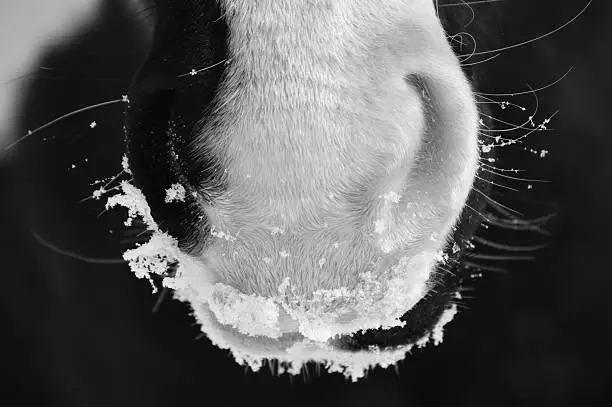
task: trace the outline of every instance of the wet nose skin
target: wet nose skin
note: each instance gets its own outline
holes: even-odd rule
[[[286,276],[298,283],[297,291],[306,295],[320,288],[355,287],[360,272],[389,253],[396,257],[401,250],[414,254],[441,249],[465,202],[476,166],[477,116],[471,90],[448,43],[430,0],[386,1],[383,6],[367,1],[248,1],[233,0],[215,1],[158,1],[159,21],[151,54],[134,85],[127,120],[127,147],[136,182],[145,194],[157,222],[179,240],[183,249],[215,265],[210,271],[218,282],[226,283],[247,294],[269,295]],[[177,181],[189,190],[184,202],[164,203],[165,190]],[[442,302],[429,307],[427,321],[432,322],[443,309]],[[388,205],[383,196],[401,195],[400,206]],[[285,331],[296,331],[294,320],[284,318]],[[329,253],[334,244],[345,245],[339,252]]]

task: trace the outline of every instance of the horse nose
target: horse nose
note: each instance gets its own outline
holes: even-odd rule
[[[228,64],[218,90],[214,121],[204,124],[196,142],[202,156],[219,157],[228,190],[204,210],[215,231],[211,243],[227,255],[219,259],[218,278],[248,294],[272,295],[281,280],[289,277],[301,282],[302,295],[317,289],[334,289],[357,284],[359,273],[366,271],[370,264],[399,250],[415,255],[440,249],[466,201],[477,165],[477,111],[472,92],[431,5],[415,7],[395,2],[385,10],[368,9],[373,15],[351,15],[352,10],[336,5],[323,11],[311,3],[297,2],[267,12],[233,3],[226,13],[229,29]],[[337,241],[342,249],[332,250]]]
[[[437,252],[442,249],[465,203],[477,166],[478,116],[471,89],[437,19],[430,0],[391,1],[378,5],[370,1],[340,2],[224,0],[215,20],[205,13],[190,13],[186,3],[160,1],[184,30],[162,29],[148,66],[163,79],[140,80],[128,128],[128,142],[136,161],[135,177],[148,186],[145,195],[155,197],[154,218],[166,208],[182,223],[164,222],[179,232],[188,229],[201,245],[187,247],[191,255],[209,266],[181,275],[194,280],[175,284],[179,298],[190,302],[200,323],[218,341],[239,332],[228,342],[255,341],[257,335],[287,336],[324,342],[335,335],[392,326],[427,294],[427,284],[435,270]],[[163,202],[163,190],[178,180],[188,188],[187,201],[180,211]],[[289,280],[292,290],[288,300],[278,296],[279,284]],[[248,353],[249,347],[241,343],[239,352]],[[220,21],[224,29],[212,29]],[[213,35],[228,34],[220,40]]]

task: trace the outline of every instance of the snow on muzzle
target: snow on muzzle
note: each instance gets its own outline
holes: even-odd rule
[[[373,280],[369,274],[364,275],[364,284],[356,290],[339,290],[316,293],[310,301],[299,302],[287,295],[288,280],[280,286],[278,296],[270,298],[254,295],[246,295],[227,285],[216,282],[214,275],[198,257],[189,255],[180,249],[177,240],[159,229],[140,190],[125,181],[121,184],[123,192],[108,199],[107,207],[123,206],[129,209],[128,226],[136,216],[144,220],[152,234],[148,242],[123,254],[137,278],[148,278],[156,292],[152,277],[157,274],[163,277],[162,286],[173,289],[175,298],[189,303],[202,330],[215,345],[223,349],[229,349],[238,363],[249,365],[256,372],[266,360],[277,360],[277,373],[299,374],[306,362],[322,362],[330,372],[340,372],[354,381],[364,376],[368,369],[377,365],[387,367],[403,359],[414,346],[421,347],[431,341],[437,345],[442,341],[443,328],[454,316],[458,309],[452,300],[460,298],[457,290],[461,279],[457,274],[435,271],[426,253],[414,260],[403,256],[391,269],[391,277],[385,285]],[[434,263],[451,267],[464,249],[465,235],[455,232],[456,241],[434,256]],[[345,312],[347,304],[356,305],[347,316]],[[339,299],[346,306],[334,307]],[[422,274],[415,274],[415,270],[422,270]],[[374,328],[360,330],[367,325]],[[171,267],[175,272],[167,274]],[[463,226],[467,230],[468,221]]]
[[[442,327],[453,317],[460,276],[452,272],[474,218],[461,216],[477,168],[477,115],[472,93],[429,0],[389,1],[383,7],[364,1],[329,3],[224,0],[220,2],[159,1],[159,19],[153,47],[132,89],[126,119],[126,146],[125,171],[133,174],[134,184],[122,183],[123,193],[110,198],[107,206],[126,206],[130,217],[142,216],[152,233],[151,241],[123,254],[138,278],[162,277],[162,285],[174,290],[175,298],[189,303],[202,330],[217,347],[230,349],[236,360],[257,369],[266,358],[279,360],[279,371],[297,373],[305,362],[317,361],[356,380],[372,365],[388,366],[403,358],[411,347],[442,340]]]

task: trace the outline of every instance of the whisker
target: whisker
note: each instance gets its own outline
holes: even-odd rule
[[[125,170],[126,169],[123,169],[118,173],[110,180],[104,185],[103,185],[102,189],[105,189],[109,187],[110,185],[124,174],[126,173]]]
[[[506,0],[477,0],[475,1],[463,1],[459,3],[450,3],[446,4],[438,5],[438,2],[436,2],[437,7],[440,8],[450,7],[461,6],[470,5],[468,6],[491,3],[502,2]]]
[[[482,131],[503,132],[513,131],[519,129],[533,131],[534,127],[525,127],[529,124],[533,124],[533,119],[538,112],[539,108],[539,99],[536,92],[528,85],[527,86],[532,90],[531,94],[534,96],[535,102],[535,106],[531,114],[526,121],[521,124],[516,125],[483,113],[480,113],[480,115],[488,118],[493,121],[504,124],[510,126],[509,128],[505,129],[482,129]],[[513,139],[513,143],[517,141],[517,139]]]
[[[557,215],[557,213],[552,213],[538,218],[528,219],[513,219],[509,220],[505,219],[500,219],[501,221],[513,224],[534,225],[540,226],[545,224],[551,219]],[[496,208],[501,211],[504,212],[502,208]]]
[[[467,23],[463,26],[466,28],[470,26],[473,22],[475,19],[475,12],[471,5],[464,0],[460,0],[462,4],[468,8],[470,10],[471,14],[471,18],[468,23]]]
[[[144,231],[147,230],[143,223],[143,225],[135,225],[135,222],[137,218],[136,218],[134,219],[133,220],[132,226],[131,228],[124,231],[124,235],[127,237],[137,235],[135,234],[140,234]]]
[[[462,59],[459,56],[460,62],[460,64],[468,60],[473,56],[476,49],[476,40],[473,35],[467,32],[460,32],[455,34],[450,38],[458,36],[461,38],[460,44],[462,48],[463,46],[463,35],[465,35],[471,40],[474,45],[473,49],[472,50],[472,54]]]
[[[456,303],[458,309],[462,311],[471,311],[472,309],[473,308],[467,305],[467,304],[455,302],[455,305]],[[476,297],[470,296],[469,296],[464,299],[471,300],[475,298]]]
[[[98,199],[105,194],[109,192],[115,191],[121,189],[121,186],[115,186],[115,187],[108,189],[101,188],[94,192],[94,193],[99,191],[101,195],[97,196],[92,194],[78,201],[78,203],[82,203],[93,199]]]
[[[481,131],[486,132],[501,133],[508,132],[512,132],[520,129],[530,131],[534,130],[533,127],[524,127],[530,123],[534,116],[530,116],[530,119],[526,120],[523,124],[514,124],[507,122],[503,120],[487,114],[481,113],[480,115],[485,117],[495,122],[509,126],[511,127],[505,128],[481,129]],[[514,142],[517,140],[515,139],[505,139]]]
[[[161,304],[167,295],[169,288],[164,286],[161,291],[152,310],[152,313],[156,313],[159,309],[161,305]]]
[[[126,260],[120,259],[96,258],[83,255],[67,250],[59,248],[56,246],[45,240],[35,232],[31,230],[31,233],[38,242],[42,245],[55,252],[87,263],[94,264],[124,264]]]
[[[547,180],[531,179],[515,177],[503,174],[500,174],[496,172],[486,168],[479,168],[483,171],[489,172],[503,178],[519,181],[530,182],[536,182],[549,183],[552,181]]]
[[[39,127],[33,130],[29,130],[26,135],[5,147],[4,150],[5,152],[10,150],[20,143],[28,138],[33,135],[47,128],[60,121],[83,112],[87,111],[101,107],[115,104],[120,103],[128,103],[127,96],[123,96],[122,98],[99,103],[78,109],[54,119]]]
[[[437,267],[438,268],[439,268],[454,276],[456,276],[455,272],[454,272],[451,270],[438,264]]]
[[[493,139],[496,141],[502,141],[510,143],[510,142],[514,142],[514,139],[508,138],[504,138],[500,136],[495,136],[484,133],[481,131],[477,132],[480,136],[488,138]]]
[[[548,215],[543,216],[539,218],[529,219],[520,219],[505,210],[501,207],[492,206],[492,208],[497,210],[503,215],[511,219],[509,220],[499,219],[506,222],[510,222],[513,224],[524,224],[529,225],[536,224],[541,225],[545,223],[557,215],[557,213],[552,213]]]
[[[145,236],[144,235],[147,233],[150,233],[151,231],[149,229],[145,229],[147,230],[144,230],[138,234],[137,233],[136,238],[140,238]]]
[[[144,236],[140,237],[136,236],[137,237],[133,237],[119,240],[119,243],[123,245],[131,245],[139,243],[144,243],[150,237],[148,236]]]
[[[499,53],[480,61],[467,63],[460,63],[461,66],[473,66],[484,63],[488,62],[500,56],[502,54],[500,53]]]
[[[588,0],[588,2],[584,8],[575,16],[571,19],[562,25],[553,30],[552,30],[547,33],[525,41],[507,46],[495,49],[483,51],[475,52],[470,56],[483,55],[500,52],[523,46],[537,41],[552,35],[566,27],[572,23],[576,20],[585,12],[592,2],[594,0]]]
[[[503,229],[515,231],[526,231],[539,233],[539,234],[550,237],[552,234],[536,225],[522,224],[516,223],[512,224],[501,222],[499,218],[494,217],[491,215],[492,217],[485,220],[486,223],[492,226],[495,226]]]
[[[544,125],[542,124],[531,130],[527,133],[521,136],[514,140],[515,143],[527,137],[533,133],[537,131],[541,131],[539,127]],[[545,120],[545,123],[547,123],[555,117],[559,112],[559,109],[552,114]]]
[[[487,167],[500,172],[511,172],[515,173],[524,172],[528,170],[522,169],[514,169],[512,168],[508,169],[496,167],[486,163],[481,159],[479,160],[480,166],[482,166]]]
[[[224,59],[220,61],[204,68],[197,69],[192,69],[190,72],[178,75],[177,77],[180,78],[188,76],[194,76],[200,73],[201,72],[206,71],[220,65],[225,63],[229,63],[231,61],[228,59]]]
[[[491,93],[473,92],[478,96],[482,97],[487,96],[517,96],[529,94],[533,92],[539,92],[554,86],[565,78],[574,68],[573,66],[568,69],[568,71],[559,78],[551,83],[540,88],[532,89],[529,91],[525,91],[509,93]]]
[[[498,255],[476,254],[466,254],[466,257],[474,259],[484,260],[505,261],[526,261],[535,260],[535,257],[531,256],[510,256]]]
[[[106,208],[102,210],[97,216],[98,219],[103,216],[107,211],[108,213],[108,209]]]
[[[490,184],[495,186],[500,187],[516,192],[518,192],[518,190],[514,188],[504,185],[495,183],[495,182],[482,178],[477,175],[475,175],[475,178],[479,179]]]
[[[522,111],[526,111],[526,108],[515,103],[507,101],[498,101],[486,96],[490,94],[481,94],[483,93],[475,95],[479,98],[484,100],[480,101],[476,101],[476,104],[497,104],[503,110],[505,110],[507,106],[515,107]]]
[[[484,215],[472,207],[468,204],[466,202],[465,207],[466,207],[471,210],[477,214],[486,221],[488,221],[488,218]]]
[[[514,252],[524,252],[535,251],[543,249],[550,246],[547,244],[536,245],[526,246],[514,246],[503,244],[497,243],[490,240],[486,239],[476,236],[472,238],[477,242],[490,247],[497,249]]]
[[[467,261],[465,261],[464,264],[467,267],[471,268],[475,268],[479,270],[483,270],[495,272],[501,272],[506,273],[509,271],[506,269],[489,265],[483,265],[478,263]]]
[[[479,193],[487,199],[496,206],[500,206],[508,210],[521,216],[523,216],[523,214],[518,211],[517,211],[502,204],[489,196],[478,189],[474,187],[472,189]]]

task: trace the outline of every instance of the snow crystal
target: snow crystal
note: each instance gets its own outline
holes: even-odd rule
[[[216,226],[212,225],[210,233],[214,236],[231,242],[236,241],[236,237],[232,236],[229,234],[222,231],[216,231]]]
[[[216,346],[222,349],[229,349],[237,362],[258,370],[266,359],[279,359],[279,373],[299,374],[302,367],[311,360],[323,363],[329,372],[338,372],[355,381],[364,376],[367,370],[376,365],[387,367],[404,358],[412,345],[381,351],[380,349],[356,352],[343,351],[330,346],[327,341],[335,335],[371,328],[386,328],[405,325],[398,319],[427,293],[427,281],[435,261],[433,253],[401,258],[396,266],[391,268],[383,278],[373,276],[371,272],[362,274],[358,285],[353,291],[346,288],[317,291],[309,298],[297,296],[289,278],[285,278],[278,288],[279,295],[267,298],[253,294],[245,295],[234,288],[216,281],[214,275],[200,259],[181,252],[176,239],[161,231],[151,215],[150,209],[142,192],[126,181],[120,183],[121,193],[107,199],[106,209],[122,205],[128,212],[126,226],[136,217],[141,217],[152,234],[148,242],[125,252],[123,256],[136,276],[148,279],[155,292],[152,275],[163,276],[162,285],[174,290],[175,298],[190,304],[194,315],[202,330]],[[284,334],[280,328],[280,314],[294,321],[302,339],[289,343],[280,341]],[[442,341],[442,328],[456,312],[456,307],[443,315],[425,341],[431,336],[435,344]],[[214,236],[230,240],[235,238],[212,227],[211,232]],[[264,342],[256,342],[254,337],[267,336]],[[124,171],[128,172],[127,158],[123,158]],[[337,322],[348,315],[352,316],[349,321]],[[169,267],[174,267],[174,275],[168,275]],[[389,200],[394,201],[395,197],[389,195]]]
[[[387,224],[385,220],[381,219],[377,219],[374,223],[374,229],[377,234],[383,234],[384,232],[387,228]]]
[[[402,196],[393,191],[391,191],[384,195],[380,195],[379,198],[384,199],[386,203],[392,202],[393,203],[399,203],[399,201],[401,197]]]
[[[128,157],[125,155],[123,155],[122,158],[122,165],[123,171],[127,173],[128,174],[132,174],[132,172],[129,166]]]
[[[100,188],[94,191],[92,195],[93,198],[97,200],[101,198],[101,197],[106,191],[104,187],[100,187]]]
[[[284,228],[276,227],[272,227],[271,229],[270,227],[271,234],[274,235],[280,234],[284,234],[285,231]]]
[[[166,190],[165,203],[170,203],[176,201],[184,201],[186,192],[185,188],[179,183],[173,183],[171,187]]]
[[[432,331],[431,336],[436,346],[443,342],[443,329],[445,325],[452,321],[457,312],[457,305],[452,303],[452,306],[446,310],[444,312],[435,326]]]
[[[273,338],[277,338],[282,334],[277,324],[279,313],[278,308],[272,299],[264,299],[263,297],[254,295],[245,295],[234,288],[223,284],[216,284],[209,306],[221,324],[235,326],[240,333],[248,335],[264,335]]]
[[[126,181],[122,181],[120,185],[124,193],[123,195],[119,194],[108,198],[106,205],[106,210],[118,206],[122,206],[128,209],[128,217],[124,224],[127,226],[131,226],[133,219],[138,216],[142,216],[144,221],[150,228],[154,228],[155,231],[159,230],[151,214],[150,209],[142,192],[137,188]]]

